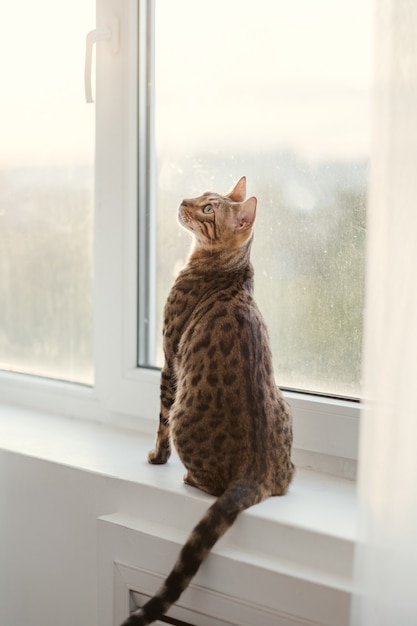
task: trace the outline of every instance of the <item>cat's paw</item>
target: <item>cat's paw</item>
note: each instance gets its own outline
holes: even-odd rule
[[[196,487],[198,488],[199,486],[192,476],[188,470],[183,477],[183,479],[184,483],[194,487]]]
[[[164,464],[168,461],[170,454],[170,448],[155,448],[149,452],[147,457],[148,463],[153,464]]]

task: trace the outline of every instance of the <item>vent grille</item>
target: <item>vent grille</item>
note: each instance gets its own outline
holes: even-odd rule
[[[177,619],[165,616],[164,616],[158,621],[162,624],[169,624],[175,626],[197,626],[194,624],[190,624],[189,622],[185,622]]]
[[[166,616],[162,616],[155,624],[168,624],[174,626],[198,626],[197,624],[186,621],[181,620],[173,617]],[[142,606],[143,602],[140,601],[144,598],[135,592],[131,590],[130,597],[130,613],[132,613],[138,609]],[[150,598],[145,598],[145,601],[148,599]],[[138,605],[138,599],[140,602]]]

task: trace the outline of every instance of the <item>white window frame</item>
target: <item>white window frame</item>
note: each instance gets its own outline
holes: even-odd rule
[[[120,49],[115,53],[107,41],[97,41],[96,121],[95,260],[94,314],[95,382],[94,388],[0,371],[0,402],[24,405],[39,410],[95,420],[136,429],[148,434],[155,432],[159,410],[159,371],[137,367],[137,347],[138,343],[137,316],[138,219],[137,214],[138,190],[138,126],[137,122],[138,100],[137,80],[139,63],[147,64],[143,54],[146,47],[145,29],[150,2],[146,0],[97,0],[97,27],[107,27],[118,22],[120,31]],[[358,445],[359,403],[291,392],[287,394],[294,413],[294,456],[297,464],[350,477],[354,476]],[[138,41],[142,53],[138,62]]]

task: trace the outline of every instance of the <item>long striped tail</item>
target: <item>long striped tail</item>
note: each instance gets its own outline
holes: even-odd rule
[[[201,520],[193,530],[182,549],[172,570],[159,590],[147,603],[123,622],[122,626],[146,626],[154,622],[167,612],[170,607],[176,602],[182,593],[187,587],[213,546],[233,524],[239,513],[263,499],[262,490],[258,483],[250,480],[240,480],[229,487],[210,507]]]

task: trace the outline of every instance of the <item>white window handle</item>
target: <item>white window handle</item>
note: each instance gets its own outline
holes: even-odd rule
[[[85,67],[84,74],[85,95],[87,103],[93,103],[92,86],[91,81],[92,59],[93,45],[100,40],[106,40],[110,42],[112,51],[115,55],[118,52],[120,44],[119,31],[119,19],[114,15],[111,20],[111,26],[97,28],[89,32],[86,37]]]

